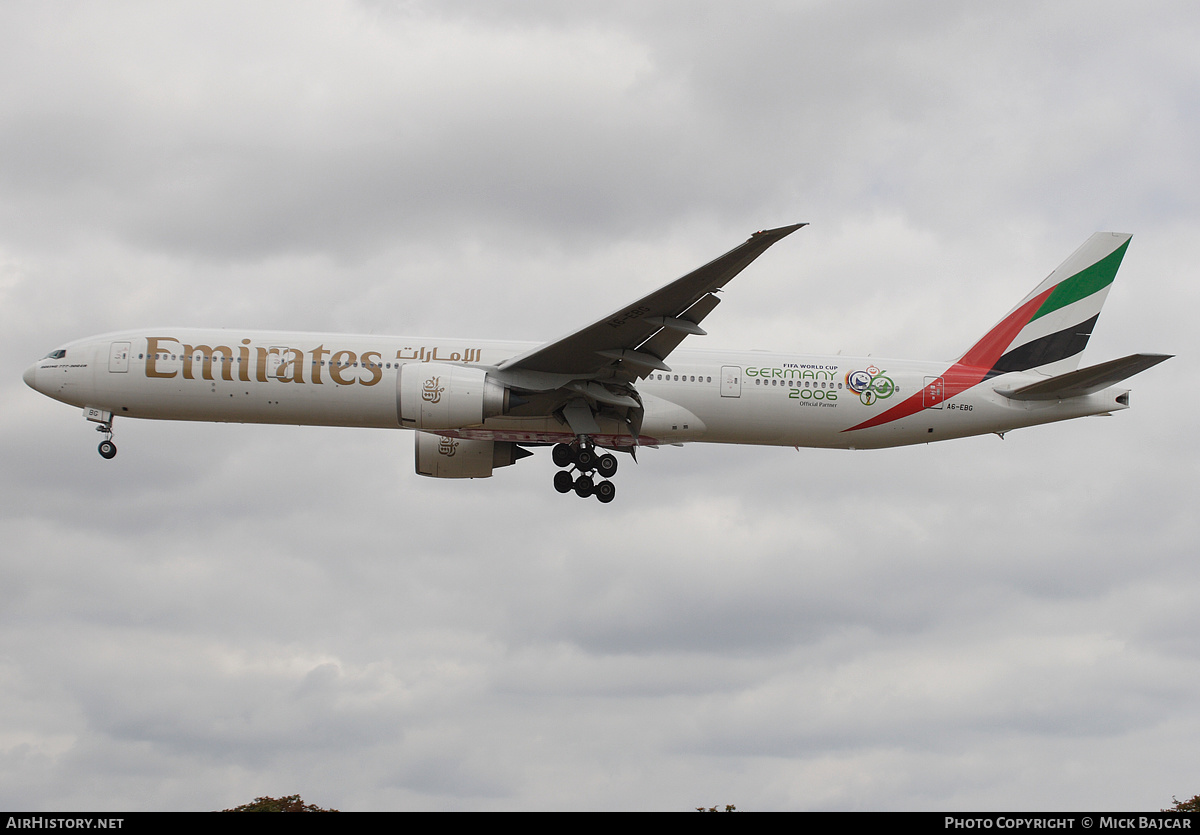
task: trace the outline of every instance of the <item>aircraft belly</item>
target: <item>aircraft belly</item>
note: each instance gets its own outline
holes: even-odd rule
[[[449,430],[440,430],[435,433],[447,437],[508,442],[532,445],[543,445],[561,443],[573,443],[578,438],[567,426],[552,418],[532,419],[490,419],[480,426]],[[627,427],[619,425],[615,421],[602,418],[598,421],[601,432],[590,436],[593,442],[602,447],[618,449],[628,449],[634,446],[635,442]],[[644,446],[658,446],[664,440],[641,433],[637,442]]]
[[[845,388],[806,388],[781,385],[747,387],[739,397],[707,401],[698,410],[708,429],[704,442],[755,444],[823,448],[884,448],[1000,431],[1065,418],[1028,414],[1024,404],[1015,404],[989,390],[966,392],[899,419],[864,429],[853,428],[880,415],[888,405],[892,405],[915,392],[921,392],[927,369],[893,374],[894,382],[864,394]],[[882,390],[882,399],[873,392]]]
[[[641,429],[642,433],[655,437],[666,443],[680,443],[705,439],[708,431],[706,423],[695,411],[700,408],[704,399],[702,393],[693,392],[678,392],[674,401],[648,392],[641,394],[645,411]]]
[[[394,396],[384,387],[297,384],[275,380],[266,382],[193,379],[140,380],[123,376],[118,380],[99,379],[92,403],[112,411],[115,415],[156,419],[279,424],[378,427],[397,428]]]
[[[1127,407],[1115,399],[1123,390],[1111,389],[1091,395],[1062,401],[1044,402],[1032,408],[1028,402],[1011,401],[988,388],[980,387],[942,402],[939,408],[926,408],[906,417],[882,425],[845,432],[844,436],[851,439],[849,446],[859,449],[886,448],[996,433],[1001,434],[1016,429],[1087,416],[1110,413]]]
[[[700,414],[708,428],[704,442],[815,447],[845,446],[837,438],[843,409],[836,398],[827,400],[827,395],[836,393],[822,390],[773,387],[769,389],[744,391],[740,398],[727,397],[704,404]],[[802,390],[810,395],[805,400],[800,397]],[[812,397],[817,391],[823,396],[819,400]]]

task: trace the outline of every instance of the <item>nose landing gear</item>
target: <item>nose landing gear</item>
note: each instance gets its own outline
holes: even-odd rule
[[[104,434],[104,439],[98,446],[98,451],[101,457],[107,460],[114,458],[117,453],[117,448],[115,444],[112,440],[113,433],[112,428],[112,420],[110,419],[95,428],[96,430]]]
[[[617,458],[610,453],[597,454],[595,447],[589,443],[578,442],[573,444],[560,443],[553,446],[552,457],[554,463],[562,469],[554,477],[554,488],[561,493],[574,492],[583,499],[593,495],[602,503],[610,503],[615,496],[615,485],[607,479],[614,475],[618,466]],[[592,477],[592,473],[597,473],[604,479],[597,483]],[[574,477],[569,468],[573,468],[580,474]]]

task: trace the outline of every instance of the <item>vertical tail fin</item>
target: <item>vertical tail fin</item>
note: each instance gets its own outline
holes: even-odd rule
[[[1121,233],[1096,233],[1045,279],[1029,295],[959,359],[961,365],[988,369],[986,378],[1016,371],[1036,370],[1052,375],[1076,369],[1132,236]]]

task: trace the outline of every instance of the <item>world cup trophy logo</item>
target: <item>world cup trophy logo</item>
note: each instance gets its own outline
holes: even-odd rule
[[[873,365],[864,370],[858,370],[847,373],[845,380],[847,387],[856,393],[864,405],[870,406],[880,399],[885,399],[891,396],[896,390],[894,382],[877,367]]]

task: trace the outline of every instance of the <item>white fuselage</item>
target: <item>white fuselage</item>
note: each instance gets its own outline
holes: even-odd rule
[[[107,334],[72,343],[26,370],[25,379],[33,388],[63,402],[121,417],[228,422],[399,428],[396,381],[405,363],[431,362],[491,367],[532,347],[532,343],[348,335],[164,328]],[[984,434],[1126,408],[1124,389],[1113,388],[1064,401],[1016,401],[998,394],[994,388],[1046,379],[1034,373],[1007,374],[959,389],[944,376],[953,372],[952,363],[751,352],[679,350],[670,355],[671,372],[657,371],[637,383],[646,411],[638,442],[647,445],[694,442],[840,448],[879,448]],[[573,432],[555,417],[497,417],[440,435],[534,444],[574,440]],[[598,445],[627,448],[635,443],[627,427],[601,417]],[[907,400],[912,408],[877,425],[862,426]]]

